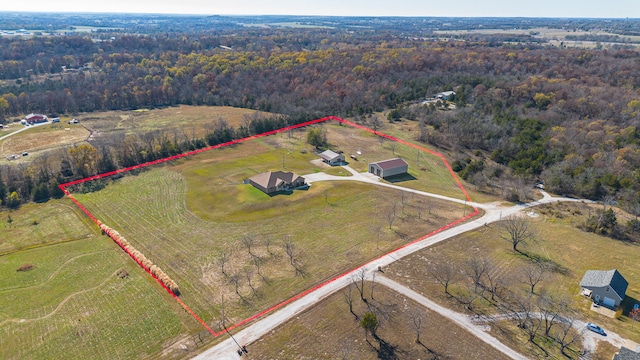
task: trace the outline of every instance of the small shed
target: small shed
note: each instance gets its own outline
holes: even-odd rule
[[[581,288],[591,290],[591,297],[596,304],[604,305],[606,307],[614,309],[620,306],[621,303],[625,296],[628,285],[628,283],[620,273],[615,269],[610,270],[587,270],[580,283]]]
[[[337,165],[343,164],[345,161],[345,156],[342,154],[340,154],[330,150],[327,150],[319,154],[319,157],[322,158],[323,162],[327,163],[332,166]]]
[[[385,160],[369,164],[369,173],[373,174],[382,178],[386,178],[391,176],[403,174],[408,172],[408,163],[400,158],[395,158],[393,159]]]

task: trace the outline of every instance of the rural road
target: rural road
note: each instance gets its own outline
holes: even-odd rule
[[[577,199],[553,197],[541,190],[543,198],[533,202],[506,207],[493,203],[485,204],[466,202],[467,205],[475,206],[483,209],[485,213],[482,217],[465,222],[403,247],[337,277],[315,290],[257,321],[233,335],[236,341],[242,345],[249,345],[287,321],[333,293],[348,285],[353,277],[364,267],[369,275],[380,267],[384,267],[408,255],[440,242],[497,221],[535,206],[560,201],[583,201]],[[384,186],[435,198],[461,203],[466,201],[439,195],[405,188],[394,185],[382,183],[376,178],[366,174],[360,174],[346,165],[344,167],[354,175],[350,177],[328,175],[323,173],[317,173],[303,176],[311,183],[321,181],[359,181]],[[210,359],[222,360],[231,359],[238,360],[242,358],[236,352],[239,346],[230,338],[194,357],[199,360]],[[514,359],[527,359],[507,347],[494,338],[483,332],[479,332],[477,326],[470,324],[469,330],[482,340]],[[463,320],[463,315],[452,313],[445,309],[440,307],[449,318],[459,324],[468,324],[468,320]],[[430,309],[435,309],[437,304],[406,288],[400,292],[410,297],[414,295],[435,306]],[[385,282],[392,283],[387,278]]]

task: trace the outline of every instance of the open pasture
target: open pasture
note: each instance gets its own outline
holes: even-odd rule
[[[86,140],[90,133],[88,130],[78,125],[71,125],[56,123],[33,127],[0,141],[0,150],[1,160],[6,162],[5,157],[12,154],[21,154],[25,151],[29,152],[32,158],[35,153],[80,143]],[[26,158],[23,160],[28,160],[31,158]]]
[[[165,292],[107,238],[103,237],[56,244],[0,256],[0,271],[3,275],[0,279],[0,346],[2,358],[13,359],[85,359],[89,358],[112,359],[156,358],[169,341],[186,331],[186,327],[193,322]],[[30,271],[15,271],[26,264],[34,265]]]
[[[17,210],[11,211],[0,211],[0,255],[28,248],[39,247],[44,245],[96,237],[100,233],[81,211],[70,200],[64,199],[53,200],[40,204],[26,204]]]
[[[306,129],[279,134],[204,153],[117,180],[98,192],[75,195],[98,219],[115,229],[178,283],[183,301],[214,328],[218,329],[222,321],[222,303],[224,298],[225,324],[232,324],[328,279],[432,231],[463,216],[462,205],[443,202],[373,185],[348,182],[315,182],[309,189],[270,197],[242,181],[262,171],[285,170],[303,175],[323,170],[310,161],[317,159],[306,142]],[[378,153],[382,160],[393,157],[393,151],[367,133],[355,130],[350,140],[368,139],[376,144],[365,149],[381,148]],[[338,143],[331,131],[355,129],[333,124],[325,124],[329,132],[328,141],[334,145]],[[429,181],[424,178],[411,181]]]
[[[164,131],[170,134],[174,132],[192,137],[203,137],[208,128],[212,128],[219,119],[223,119],[231,126],[236,128],[242,124],[245,119],[250,119],[254,116],[269,115],[269,114],[253,110],[223,106],[196,106],[183,105],[179,106],[148,110],[114,111],[85,114],[77,117],[85,127],[93,131],[97,132],[96,137],[101,133],[141,134],[156,131]]]

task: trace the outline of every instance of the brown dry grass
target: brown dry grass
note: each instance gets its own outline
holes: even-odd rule
[[[368,299],[368,305],[361,301],[355,289],[353,291],[355,313],[361,316],[372,308],[380,323],[377,333],[381,341],[375,340],[369,334],[367,343],[364,331],[349,310],[342,292],[335,293],[313,307],[247,347],[248,355],[251,359],[497,359],[509,359],[505,355],[478,339],[472,334],[436,313],[425,309],[413,301],[381,285],[376,285],[374,289],[374,300]],[[413,326],[411,314],[417,312],[423,316],[422,329],[420,337],[421,343],[416,343],[416,332]],[[365,287],[365,294],[370,295],[370,282]]]
[[[97,113],[84,114],[77,117],[84,126],[99,133],[116,133],[120,132],[125,134],[138,133],[145,133],[160,130],[166,131],[170,133],[177,130],[184,131],[187,135],[200,137],[204,136],[206,129],[213,126],[221,117],[231,126],[236,128],[241,125],[244,119],[257,114],[269,115],[258,111],[247,109],[224,106],[217,107],[209,106],[195,106],[181,105],[181,106],[150,110],[116,111]]]
[[[20,154],[24,151],[28,151],[32,155],[37,152],[56,148],[63,146],[75,144],[86,140],[89,135],[89,131],[82,127],[77,125],[73,125],[65,126],[65,124],[52,124],[48,125],[44,125],[29,129],[7,138],[0,143],[0,155],[3,157],[13,154]]]

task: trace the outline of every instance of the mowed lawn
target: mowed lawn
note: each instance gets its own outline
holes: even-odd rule
[[[219,329],[223,298],[225,306],[225,323],[229,325],[393,249],[428,233],[463,216],[464,211],[461,205],[438,201],[372,185],[349,182],[316,182],[309,189],[270,197],[243,181],[262,171],[288,170],[302,175],[324,170],[310,162],[318,158],[306,142],[306,129],[280,134],[201,154],[175,163],[147,170],[135,176],[127,176],[109,185],[99,192],[75,195],[96,217],[122,234],[139,250],[168,273],[179,285],[183,300],[211,325]],[[380,141],[361,131],[353,131],[353,140],[367,139],[379,148],[376,153],[382,159],[393,157],[393,150],[380,145]],[[330,143],[342,141],[332,138],[332,131],[353,129],[327,124]],[[428,180],[416,177],[415,183]]]
[[[460,199],[465,199],[464,195],[453,177],[446,167],[441,158],[410,146],[382,138],[376,135],[345,125],[334,123],[327,123],[322,126],[326,129],[328,138],[334,149],[344,151],[349,165],[358,171],[363,172],[368,171],[368,164],[397,157],[403,158],[409,165],[409,173],[413,179],[405,179],[397,185],[413,189],[435,193]],[[410,137],[412,133],[392,134],[401,139],[405,136]],[[396,126],[387,126],[379,131],[392,130],[397,130]],[[356,155],[357,160],[350,159],[350,155]],[[428,148],[424,144],[419,147]],[[413,139],[407,139],[410,143]]]
[[[436,282],[430,274],[430,267],[440,263],[454,263],[462,274],[465,268],[465,263],[474,259],[488,258],[495,266],[494,270],[502,279],[502,286],[515,291],[525,291],[527,286],[522,277],[522,268],[534,264],[534,259],[541,259],[552,267],[536,288],[536,293],[548,292],[554,296],[567,296],[571,303],[571,307],[580,319],[597,323],[606,329],[636,341],[640,341],[640,328],[626,316],[634,303],[640,303],[640,272],[637,266],[637,258],[640,251],[640,246],[585,232],[575,227],[589,211],[587,204],[564,204],[560,203],[532,209],[541,216],[530,220],[539,240],[519,247],[523,254],[514,252],[511,248],[511,243],[501,238],[499,223],[464,234],[411,255],[404,261],[391,264],[385,274],[446,306],[461,312],[466,312],[466,306],[444,293],[444,288]],[[625,310],[621,318],[613,319],[589,311],[590,300],[579,294],[580,290],[579,284],[586,270],[607,270],[616,268],[630,282],[623,305]],[[505,341],[522,352],[544,358],[545,354],[527,341],[524,332],[514,327],[513,331],[507,332],[495,331],[494,335],[500,337],[511,334]],[[459,280],[450,285],[449,291],[454,294],[469,290],[466,286],[467,280]],[[474,305],[475,312],[488,313],[497,311],[479,298]],[[560,358],[559,350],[554,349],[551,353]],[[596,207],[592,207],[591,212],[595,213]]]
[[[64,241],[64,236],[59,236],[60,242],[0,255],[0,357],[7,359],[125,359],[156,358],[166,345],[178,337],[193,321],[179,307],[163,289],[159,289],[156,283],[108,238],[96,236],[81,240]],[[32,270],[18,271],[28,265]]]
[[[22,205],[20,209],[13,211],[0,211],[0,255],[28,248],[38,247],[63,241],[71,241],[96,237],[100,234],[95,226],[78,207],[69,200],[64,198],[57,200],[51,200],[45,203],[37,204],[33,203]]]
[[[365,283],[365,292],[368,304],[362,302],[356,289],[352,289],[353,305],[353,312],[358,315],[358,320],[350,312],[344,296],[345,290],[338,292],[323,300],[310,309],[261,338],[247,348],[250,359],[439,359],[485,359],[500,360],[509,358],[456,324],[434,312],[426,309],[412,300],[381,285],[374,285],[374,299],[370,299],[371,283]],[[374,311],[379,322],[379,326],[376,333],[380,340],[374,338],[370,335],[366,336],[359,322],[367,311]],[[417,330],[413,319],[420,322],[420,343],[416,343]]]

